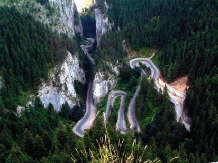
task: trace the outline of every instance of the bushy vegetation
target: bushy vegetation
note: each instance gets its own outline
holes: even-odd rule
[[[0,152],[0,162],[86,162],[90,161],[105,162],[117,160],[117,162],[130,158],[137,163],[137,154],[141,155],[143,151],[143,146],[148,145],[142,157],[142,161],[159,159],[163,162],[172,162],[191,163],[217,161],[218,149],[218,127],[217,77],[218,68],[217,50],[217,22],[218,2],[213,0],[202,1],[166,0],[157,1],[143,0],[106,0],[110,7],[108,13],[116,28],[119,26],[121,30],[109,32],[102,37],[102,41],[95,54],[96,64],[95,70],[101,69],[108,72],[108,66],[103,62],[121,63],[126,54],[122,46],[123,38],[135,50],[145,48],[156,48],[159,52],[157,60],[163,76],[170,82],[180,75],[188,75],[190,87],[188,91],[184,107],[187,112],[192,118],[191,132],[186,131],[183,125],[176,122],[173,107],[169,101],[165,92],[163,96],[154,89],[153,84],[143,77],[141,84],[141,90],[136,102],[136,113],[141,125],[142,132],[134,135],[129,131],[124,135],[114,131],[114,124],[107,124],[107,130],[105,129],[102,117],[97,118],[93,128],[85,135],[84,139],[77,139],[72,132],[71,121],[77,122],[81,112],[70,111],[67,104],[63,105],[59,114],[55,113],[51,104],[46,111],[39,100],[34,107],[30,107],[18,116],[11,110],[18,104],[22,103],[29,92],[36,89],[41,78],[47,78],[48,70],[63,61],[67,50],[72,52],[76,50],[75,43],[63,36],[62,38],[52,33],[49,28],[37,22],[30,16],[25,13],[21,15],[14,8],[0,7],[0,14],[1,19],[0,26],[0,74],[4,81],[0,96]],[[130,68],[121,69],[119,85],[128,89],[136,87],[138,81],[131,72]],[[93,67],[86,61],[86,57],[81,57],[89,79],[93,77]],[[136,150],[132,145],[134,138],[142,144]],[[97,6],[105,10],[104,2],[99,0]],[[87,36],[91,36],[94,28],[87,31]],[[87,16],[90,21],[94,24],[93,20]],[[87,151],[92,151],[87,156]],[[47,1],[40,1],[42,4]],[[89,73],[91,67],[92,73]],[[132,151],[134,156],[130,155]]]
[[[0,74],[3,78],[4,82],[0,95],[2,98],[3,104],[9,109],[14,109],[18,105],[25,104],[26,100],[26,92],[32,90],[36,90],[40,82],[41,77],[45,79],[48,77],[48,71],[56,65],[61,63],[65,59],[68,49],[73,55],[77,48],[76,43],[64,35],[59,36],[51,32],[51,30],[46,26],[36,21],[29,15],[25,13],[21,14],[14,8],[0,7],[0,15],[1,19],[0,26],[1,26],[0,31]]]
[[[103,127],[104,132],[102,132],[104,135],[98,139],[97,138],[95,143],[91,143],[92,132],[84,136],[87,138],[90,146],[82,151],[77,150],[77,154],[80,156],[80,160],[81,162],[85,161],[86,162],[90,161],[94,163],[100,163],[98,162],[104,163],[113,162],[120,163],[124,162],[129,163],[139,163],[143,162],[150,163],[156,163],[160,162],[160,160],[156,158],[152,159],[150,157],[150,151],[146,146],[143,148],[140,143],[140,142],[133,138],[132,135],[128,135],[128,137],[119,135],[119,136],[115,132],[112,136],[112,134],[110,130],[110,126],[106,126],[106,124],[105,123]],[[76,155],[75,153],[73,156],[75,162],[78,161],[74,155]],[[95,150],[94,145],[94,144],[98,145],[98,146]],[[114,140],[115,135],[117,136],[116,140]],[[99,120],[102,120],[101,117],[99,117]],[[174,157],[172,160],[175,159]]]
[[[186,162],[198,162],[217,161],[218,148],[217,143],[218,138],[217,129],[217,112],[218,114],[217,92],[218,88],[216,83],[217,77],[217,39],[217,21],[216,17],[218,9],[218,2],[213,0],[203,1],[165,0],[159,1],[137,0],[126,0],[122,1],[116,0],[109,0],[108,3],[111,7],[108,12],[116,27],[119,26],[124,33],[125,37],[134,50],[142,49],[144,46],[158,49],[161,52],[158,59],[158,63],[163,75],[168,81],[172,81],[179,76],[188,75],[190,87],[186,99],[184,107],[187,112],[192,118],[192,124],[191,131],[188,135],[182,133],[181,128],[173,127],[169,124],[168,129],[163,130],[152,123],[154,126],[145,132],[157,131],[157,136],[162,138],[174,136],[179,133],[178,138],[182,138],[180,144],[175,144],[168,140],[168,147],[178,149],[183,148],[185,152]],[[165,116],[163,112],[159,116]],[[160,139],[154,136],[155,140]],[[161,142],[157,140],[157,145]],[[163,119],[160,117],[157,119]]]
[[[1,150],[0,162],[5,162],[9,163],[16,162],[42,162],[46,160],[48,162],[72,162],[71,157],[71,153],[75,151],[76,143],[77,139],[72,131],[72,126],[76,120],[71,118],[70,117],[70,121],[68,116],[72,114],[66,112],[67,108],[67,104],[63,105],[60,114],[55,112],[53,107],[51,104],[47,109],[43,108],[41,101],[37,98],[34,103],[35,107],[31,107],[20,113],[17,116],[15,112],[9,110],[5,110],[1,111],[1,115],[0,122],[1,120],[0,131],[0,152]],[[65,121],[65,124],[64,124],[60,121]]]
[[[126,57],[126,53],[122,45],[123,37],[122,32],[118,31],[113,31],[115,32],[108,32],[102,36],[101,41],[99,46],[96,50],[95,57],[96,64],[95,68],[96,70],[100,69],[103,71],[109,71],[106,63],[107,62],[114,64],[118,64],[118,62],[122,62],[123,58]]]

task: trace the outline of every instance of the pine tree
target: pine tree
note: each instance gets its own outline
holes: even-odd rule
[[[6,163],[19,163],[23,162],[21,163],[26,163],[31,162],[31,161],[30,157],[29,157],[23,153],[19,147],[17,146],[13,146],[15,147],[12,147],[9,154],[7,160],[6,158]]]
[[[1,96],[0,97],[0,115],[2,116],[4,112],[4,106]]]
[[[24,132],[24,143],[23,141],[24,145],[24,150],[29,156],[33,156],[33,152],[32,154],[33,150],[33,137],[29,130],[26,128]]]
[[[38,134],[37,134],[34,139],[33,144],[33,158],[37,158],[35,159],[40,160],[44,155],[45,157],[45,145],[44,143]]]
[[[66,125],[65,127],[61,122],[58,124],[58,127],[56,131],[57,131],[55,136],[58,142],[58,148],[61,149],[65,149],[65,146],[68,142],[69,144],[69,135],[66,129]]]
[[[3,162],[1,163],[6,162],[6,157],[7,159],[8,152],[4,145],[2,144],[0,144],[0,162]]]
[[[69,119],[70,112],[70,108],[67,102],[64,102],[66,103],[61,106],[60,116],[66,119]]]

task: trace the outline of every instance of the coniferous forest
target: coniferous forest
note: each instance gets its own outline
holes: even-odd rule
[[[142,132],[136,134],[129,131],[124,135],[115,130],[115,122],[109,122],[106,128],[102,116],[98,116],[93,126],[83,138],[79,138],[73,133],[72,128],[82,114],[73,112],[67,103],[63,105],[60,112],[56,113],[52,105],[45,109],[39,98],[35,98],[34,105],[19,114],[14,112],[17,105],[23,105],[26,101],[26,97],[31,93],[36,93],[40,80],[48,78],[48,71],[56,65],[62,63],[68,51],[72,53],[79,50],[77,41],[73,40],[62,34],[58,35],[48,27],[36,21],[27,13],[20,13],[14,8],[0,7],[0,76],[4,79],[0,95],[0,162],[14,163],[25,162],[61,163],[80,162],[108,162],[112,161],[125,162],[153,161],[183,163],[203,163],[218,161],[218,84],[218,29],[218,1],[212,0],[203,1],[197,0],[106,0],[109,7],[107,12],[109,19],[113,24],[113,29],[102,37],[101,43],[94,53],[96,61],[96,66],[93,71],[100,69],[107,70],[106,66],[102,64],[101,60],[110,61],[118,60],[124,65],[118,80],[118,86],[123,88],[127,77],[129,82],[125,88],[133,94],[138,83],[142,86],[136,101],[136,116],[140,123]],[[184,105],[184,109],[192,119],[191,132],[187,131],[181,123],[176,122],[174,107],[170,101],[166,90],[161,94],[154,89],[154,83],[145,77],[139,80],[139,74],[133,77],[131,70],[125,63],[126,53],[121,47],[124,38],[133,50],[139,50],[145,47],[157,49],[158,65],[164,78],[170,82],[181,76],[187,75],[189,87]],[[88,9],[81,19],[83,25],[95,24],[92,13]],[[88,37],[94,37],[95,27],[85,27],[84,34]],[[96,0],[102,11],[106,10],[102,0]],[[104,99],[98,107],[104,108],[106,103]],[[84,65],[87,71],[91,70],[90,66]],[[38,1],[42,4],[47,4],[47,1]],[[115,111],[119,106],[115,104]],[[82,87],[77,83],[77,87]]]
[[[150,127],[146,127],[142,138],[146,143],[149,137],[153,136],[159,149],[163,146],[179,150],[183,148],[187,162],[198,162],[217,161],[218,150],[217,119],[217,91],[218,87],[217,82],[217,66],[218,62],[217,47],[218,43],[217,36],[217,17],[218,5],[217,1],[210,0],[206,1],[200,1],[190,0],[192,1],[177,0],[173,1],[169,0],[158,1],[146,0],[127,1],[127,0],[120,1],[116,0],[106,1],[111,7],[108,12],[111,18],[115,23],[115,28],[119,27],[121,28],[133,49],[137,50],[145,46],[154,48],[159,50],[159,60],[158,64],[164,77],[169,81],[171,81],[180,76],[184,75],[188,75],[189,86],[190,85],[185,102],[185,109],[192,118],[192,123],[191,132],[187,133],[177,128],[172,127],[174,123],[164,125],[160,128],[160,122],[153,122]],[[144,106],[147,110],[146,104]]]
[[[32,91],[36,90],[40,82],[41,77],[45,79],[48,77],[48,71],[56,65],[62,62],[67,54],[67,50],[73,53],[74,55],[74,51],[77,50],[77,45],[65,35],[59,37],[58,35],[52,32],[49,28],[38,22],[33,19],[29,14],[25,13],[21,14],[14,8],[1,7],[0,10],[1,19],[0,26],[0,50],[1,48],[0,63],[1,66],[0,71],[0,76],[2,76],[4,80],[4,84],[1,93],[2,100],[3,104],[9,108],[14,108],[18,105],[23,105],[24,101],[23,96],[25,96],[25,92],[32,90]]]

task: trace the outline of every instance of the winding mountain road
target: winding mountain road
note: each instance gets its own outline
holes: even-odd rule
[[[124,112],[124,104],[126,93],[127,92],[121,91],[113,91],[109,94],[108,98],[106,111],[104,119],[106,123],[109,121],[109,118],[111,114],[111,109],[113,106],[113,104],[116,98],[120,96],[121,97],[121,101],[120,106],[118,113],[118,117],[116,125],[116,130],[120,131],[121,133],[125,134],[126,130],[127,130],[125,121]]]
[[[186,129],[189,131],[190,131],[190,123],[187,122],[187,120],[185,122],[185,118],[187,119],[191,119],[183,112],[183,109],[184,95],[180,96],[182,97],[173,95],[172,94],[170,91],[171,90],[175,91],[178,95],[183,94],[182,93],[175,90],[165,83],[160,84],[158,79],[160,78],[160,73],[158,69],[153,63],[150,59],[151,58],[137,58],[130,61],[130,63],[131,68],[133,68],[136,66],[139,66],[139,62],[140,63],[144,64],[151,69],[151,78],[153,78],[156,86],[157,91],[161,90],[159,89],[163,90],[165,85],[167,85],[168,91],[168,93],[170,97],[169,101],[170,100],[173,104],[174,102],[176,114],[176,119],[178,122],[181,118],[183,124],[184,124]],[[135,123],[134,123],[135,125],[137,124]]]
[[[151,77],[154,79],[158,79],[160,77],[160,73],[158,69],[149,58],[138,58],[130,60],[130,67],[133,68],[136,66],[139,67],[139,63],[145,64],[145,65],[151,69]]]
[[[157,91],[162,90],[163,90],[165,85],[167,85],[168,91],[168,92],[170,99],[169,99],[175,106],[176,116],[176,120],[178,121],[182,120],[182,122],[187,130],[190,131],[190,124],[188,121],[190,122],[190,118],[183,112],[183,104],[185,95],[179,96],[182,92],[178,92],[162,81],[159,84],[160,74],[159,69],[155,66],[151,60],[150,61],[151,57],[149,58],[138,58],[130,60],[130,67],[133,68],[136,66],[139,67],[139,63],[143,64],[150,68],[151,69],[151,73],[150,77],[155,80],[154,81],[156,86]],[[89,83],[89,86],[87,94],[86,107],[86,112],[82,119],[73,127],[73,130],[75,134],[81,137],[83,137],[86,129],[90,129],[96,117],[97,112],[96,107],[95,107],[93,102],[92,87],[92,83]],[[109,94],[108,98],[106,112],[104,115],[104,119],[105,123],[107,123],[111,114],[111,109],[116,98],[120,96],[121,97],[121,101],[120,106],[118,113],[118,118],[116,124],[116,130],[120,131],[121,133],[125,134],[127,129],[126,126],[124,112],[124,104],[126,93],[127,92],[121,91],[113,91]],[[130,123],[130,128],[135,132],[139,132],[141,131],[140,126],[135,115],[135,102],[136,98],[138,95],[140,90],[140,86],[139,86],[130,102],[128,109],[127,115],[129,123]],[[90,40],[91,43],[87,45],[82,45],[81,47],[84,52],[89,58],[93,64],[94,66],[94,59],[93,59],[89,56],[88,49],[92,46],[90,45],[94,43]],[[178,95],[178,96],[173,95],[170,91],[171,90],[175,91]],[[154,56],[154,52],[152,56]]]
[[[97,113],[96,106],[95,108],[93,101],[92,88],[92,84],[90,81],[88,88],[86,103],[86,110],[85,114],[82,118],[82,119],[79,120],[73,128],[74,133],[79,136],[82,137],[84,136],[85,132],[85,130],[90,129],[96,117]]]
[[[87,90],[86,107],[86,111],[83,117],[74,125],[73,129],[74,133],[80,137],[83,137],[85,133],[85,130],[92,128],[90,127],[92,126],[97,114],[97,110],[94,104],[93,99],[92,88],[92,84],[93,83],[89,82],[88,91]],[[89,59],[93,65],[95,64],[94,60],[90,55],[88,52],[88,49],[92,47],[94,44],[95,40],[92,38],[86,38],[86,45],[82,45],[80,46],[84,53]]]
[[[139,86],[134,94],[133,98],[131,100],[129,105],[127,114],[128,120],[130,124],[130,128],[135,132],[140,132],[141,130],[140,126],[137,120],[135,113],[135,102],[136,98],[138,95],[140,90],[140,86]]]
[[[89,59],[93,65],[95,65],[95,61],[94,60],[90,55],[88,51],[89,48],[93,47],[95,40],[92,38],[86,38],[87,42],[86,40],[86,45],[82,45],[80,46],[84,53]]]

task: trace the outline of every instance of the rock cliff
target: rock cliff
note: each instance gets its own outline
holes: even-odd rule
[[[109,21],[107,14],[107,11],[108,7],[106,1],[105,4],[105,9],[106,9],[105,13],[102,12],[100,8],[97,8],[93,11],[95,11],[96,29],[96,36],[97,46],[99,45],[102,35],[106,33],[108,31],[112,29],[112,25]]]
[[[41,5],[41,4],[34,1],[24,0],[17,1],[12,3],[10,0],[6,0],[2,2],[0,2],[0,5],[16,6],[17,9],[21,12],[25,12],[29,13],[37,20],[47,25],[52,28],[52,30],[57,32],[58,33],[64,33],[68,35],[70,37],[74,37],[76,33],[77,34],[81,36],[83,36],[83,30],[81,22],[74,0],[48,0],[49,4]]]
[[[14,1],[8,0],[0,1],[0,5],[15,6],[21,13],[24,12],[31,14],[35,19],[50,27],[53,31],[59,33],[63,33],[67,35],[71,38],[75,37],[76,34],[83,36],[83,30],[82,25],[79,14],[76,7],[74,0],[49,0],[43,4],[38,3],[34,0],[33,1],[25,0]],[[74,81],[78,80],[82,83],[86,83],[85,75],[82,69],[80,68],[79,63],[78,54],[71,55],[69,51],[65,61],[61,65],[57,65],[54,69],[50,70],[49,79],[41,84],[39,88],[38,95],[46,108],[50,102],[56,111],[60,110],[61,105],[67,102],[71,108],[76,105],[79,100],[75,91],[74,85]],[[17,107],[18,112],[23,109],[22,105]],[[26,106],[32,105],[31,100]],[[0,87],[2,85],[0,79]],[[32,101],[35,97],[31,97]]]
[[[99,103],[100,102],[100,98],[105,96],[108,92],[114,88],[116,88],[115,87],[117,83],[117,77],[119,74],[118,67],[120,66],[113,66],[112,64],[106,63],[104,63],[111,67],[111,71],[104,71],[98,70],[100,71],[96,72],[93,82],[93,99],[95,104]]]
[[[49,20],[54,30],[57,30],[58,33],[64,33],[68,35],[69,36],[74,36],[75,34],[76,33],[82,36],[83,35],[83,31],[80,18],[75,4],[74,1],[75,0],[49,0],[49,3],[54,10],[55,11],[51,16],[50,20]]]
[[[76,55],[72,56],[70,52],[68,52],[68,55],[65,60],[60,66],[56,66],[50,73],[48,82],[43,82],[39,89],[39,96],[41,100],[45,107],[46,107],[51,103],[56,111],[59,111],[61,105],[67,102],[71,108],[76,104],[77,104],[78,99],[75,91],[74,84],[74,80],[78,80],[82,83],[84,84],[86,82],[85,75],[84,71],[80,68],[79,63],[78,56]]]

